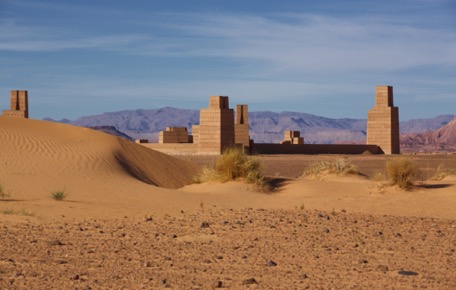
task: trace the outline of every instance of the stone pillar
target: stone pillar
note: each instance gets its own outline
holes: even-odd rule
[[[372,109],[368,111],[367,134],[366,143],[369,145],[376,145],[380,147],[385,154],[400,154],[399,131],[399,111],[398,107],[394,107],[393,96],[393,86],[376,86],[376,104]]]
[[[236,105],[236,111],[235,134],[235,144],[240,144],[245,148],[249,148],[250,144],[249,130],[248,117],[248,105],[244,104],[240,105]]]
[[[10,93],[10,110],[4,110],[3,113],[4,116],[17,117],[28,118],[29,116],[28,101],[28,92],[25,90],[11,90]]]
[[[209,154],[218,155],[222,154],[224,150],[234,145],[234,113],[233,109],[229,109],[229,100],[227,96],[210,96],[209,108],[204,108],[200,110],[200,124],[198,129],[199,133],[198,150],[200,154]]]

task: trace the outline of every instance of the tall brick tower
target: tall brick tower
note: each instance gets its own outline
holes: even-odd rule
[[[28,92],[25,90],[11,90],[10,93],[10,110],[4,110],[3,113],[4,116],[17,117],[28,118],[29,116],[28,101]]]
[[[372,109],[368,111],[367,132],[367,136],[366,143],[369,145],[377,145],[382,149],[385,154],[400,154],[399,133],[399,111],[398,107],[394,107],[393,98],[393,86],[376,86],[376,104]]]
[[[204,108],[200,110],[200,124],[198,129],[199,135],[198,149],[199,153],[220,155],[226,149],[233,146],[235,141],[234,126],[234,113],[233,109],[229,109],[229,100],[227,96],[210,96],[209,108]]]
[[[250,144],[249,128],[248,117],[248,105],[244,104],[240,105],[236,105],[236,111],[235,132],[235,144],[241,144],[245,148],[249,148]]]

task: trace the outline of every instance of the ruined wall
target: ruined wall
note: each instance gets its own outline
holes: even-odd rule
[[[243,148],[248,148],[250,143],[249,129],[248,118],[248,105],[244,104],[240,105],[236,105],[236,119],[234,127],[235,129],[235,144],[242,144]]]
[[[345,145],[321,144],[253,144],[251,148],[251,153],[256,154],[362,154],[367,152],[373,154],[382,154],[380,147],[375,145],[353,145],[349,144]]]
[[[193,125],[192,128],[192,133],[193,143],[199,143],[199,125]]]
[[[135,143],[140,143],[140,144],[144,143],[148,143],[150,142],[146,139],[135,139]]]
[[[160,131],[159,134],[159,143],[190,143],[190,139],[187,130],[187,128],[183,127],[167,127],[164,131]]]
[[[10,117],[14,117],[27,118],[25,112],[26,111],[17,111],[7,110],[3,110],[3,116]]]
[[[386,154],[400,154],[399,131],[399,111],[398,107],[394,107],[393,98],[393,87],[389,86],[376,86],[376,104],[372,109],[368,111],[367,131],[366,144],[375,144],[382,148],[383,152]]]
[[[3,116],[14,117],[28,118],[29,116],[28,99],[28,92],[25,90],[11,90],[10,93],[10,110],[4,110],[3,112]]]
[[[146,147],[160,152],[163,153],[171,155],[197,155],[199,154],[198,149],[198,145],[193,143],[170,143],[166,144],[154,143],[141,143],[141,145]]]
[[[281,144],[304,144],[304,138],[300,136],[300,131],[284,131],[284,138],[282,142],[281,140]]]
[[[228,97],[224,96],[210,96],[209,108],[204,108],[200,110],[200,120],[198,137],[198,146],[200,154],[212,154],[219,155],[226,149],[234,145],[234,113],[232,109],[229,109],[229,104]]]

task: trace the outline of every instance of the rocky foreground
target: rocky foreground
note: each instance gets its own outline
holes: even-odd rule
[[[43,220],[37,217],[20,217],[3,215],[0,227],[0,289],[152,289],[169,287],[175,289],[251,288],[272,289],[314,289],[318,288],[353,289],[392,289],[424,288],[433,289],[456,289],[456,221],[431,218],[376,216],[355,213],[310,211],[299,206],[294,210],[266,210],[258,209],[232,210],[213,207],[207,208],[202,204],[199,213],[182,213],[176,216],[147,216],[143,218],[126,217],[118,219],[70,219],[63,217],[57,220]]]

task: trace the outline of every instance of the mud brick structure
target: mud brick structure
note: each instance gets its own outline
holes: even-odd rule
[[[248,121],[248,105],[244,104],[240,105],[236,105],[236,118],[234,127],[235,131],[235,144],[239,144],[240,145],[244,148],[248,150],[248,149],[250,145],[249,126]]]
[[[209,107],[200,109],[200,125],[192,125],[192,135],[188,135],[187,128],[183,127],[168,127],[166,130],[159,133],[159,143],[148,143],[142,145],[168,154],[179,155],[195,154],[210,155],[218,155],[222,154],[224,150],[235,145],[235,129],[234,110],[229,108],[229,100],[227,96],[211,96],[209,102]],[[241,104],[239,116],[239,135],[245,138],[240,140],[248,146],[249,140],[247,106]]]
[[[366,144],[374,144],[379,146],[385,154],[400,154],[399,131],[399,111],[398,107],[394,107],[393,98],[393,87],[389,86],[376,86],[376,104],[372,109],[368,111],[367,132]]]
[[[199,125],[193,125],[192,128],[192,143],[198,143],[199,141]]]
[[[190,140],[191,139],[188,134],[187,129],[186,127],[168,127],[163,131],[159,132],[159,143],[191,143]]]
[[[14,117],[27,118],[29,117],[28,98],[28,92],[25,90],[11,90],[10,93],[10,110],[4,110],[3,112],[3,116]]]
[[[200,110],[200,119],[198,143],[198,151],[202,154],[221,154],[226,149],[231,147],[235,144],[234,123],[234,110],[229,108],[229,100],[227,96],[211,96],[210,99],[208,108],[204,108]]]
[[[192,125],[192,135],[188,135],[187,128],[179,127],[170,127],[160,133],[160,143],[142,143],[142,145],[171,155],[190,155],[194,154],[209,155],[221,155],[226,148],[239,145],[248,151],[260,154],[362,154],[368,152],[372,154],[399,154],[399,125],[398,108],[393,106],[393,99],[392,86],[379,86],[376,90],[376,106],[368,112],[367,145],[304,144],[304,140],[299,131],[285,131],[283,141],[279,144],[256,144],[249,138],[248,113],[248,105],[236,105],[236,120],[234,116],[234,110],[229,108],[229,99],[225,96],[210,96],[209,107],[200,110],[200,125]]]
[[[302,137],[300,137],[300,131],[284,131],[284,140],[280,143],[283,144],[304,144],[304,138]]]
[[[148,143],[148,139],[137,139],[136,138],[135,143]]]

